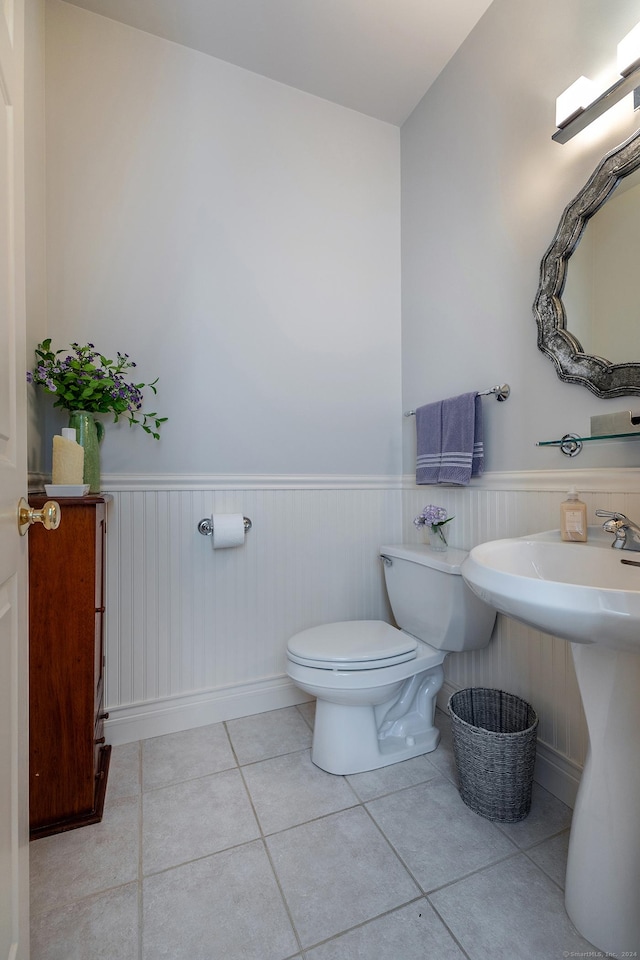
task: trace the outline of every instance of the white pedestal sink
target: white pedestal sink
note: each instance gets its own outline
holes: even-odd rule
[[[566,910],[580,933],[600,950],[618,957],[640,955],[640,553],[611,549],[611,538],[598,527],[590,528],[588,543],[563,543],[557,530],[522,538],[488,542],[473,549],[461,568],[462,575],[473,591],[501,613],[570,642],[589,732],[589,749],[576,800],[571,832],[565,891]],[[636,561],[637,566],[621,561]]]

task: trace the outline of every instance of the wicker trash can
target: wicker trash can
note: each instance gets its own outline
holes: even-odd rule
[[[448,709],[452,723],[454,753],[459,777],[459,791],[464,803],[481,816],[493,821],[516,822],[525,818],[530,810],[535,759],[538,718],[530,704],[515,695],[489,688],[468,688],[457,692],[449,698]]]

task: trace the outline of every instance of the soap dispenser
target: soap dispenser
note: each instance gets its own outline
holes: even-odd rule
[[[76,430],[72,428],[62,428],[62,436],[53,436],[52,471],[52,485],[79,485],[83,483],[84,458],[84,448],[76,440]]]
[[[587,513],[586,504],[579,499],[576,490],[573,486],[568,492],[568,498],[561,503],[560,527],[562,541],[587,542]]]

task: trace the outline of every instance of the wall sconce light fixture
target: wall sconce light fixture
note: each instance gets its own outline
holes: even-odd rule
[[[594,82],[583,75],[556,99],[556,127],[564,128],[588,107],[597,97],[597,93]]]
[[[556,99],[556,124],[558,128],[552,138],[556,142],[565,143],[612,107],[630,92],[634,92],[634,110],[640,109],[640,22],[617,46],[617,67],[620,77],[605,91],[598,94],[594,83],[582,76]]]
[[[626,77],[640,65],[640,22],[620,42],[617,47],[617,68],[621,76]]]

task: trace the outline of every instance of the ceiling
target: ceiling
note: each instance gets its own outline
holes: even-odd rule
[[[85,9],[192,48],[296,88],[395,125],[403,123],[489,6],[492,0],[66,0]]]

